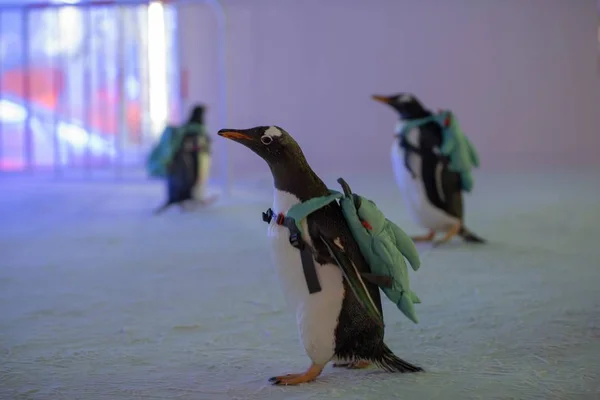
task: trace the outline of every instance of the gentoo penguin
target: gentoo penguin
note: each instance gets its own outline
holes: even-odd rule
[[[156,214],[163,212],[172,205],[176,204],[180,206],[182,210],[187,210],[190,204],[193,200],[193,191],[197,180],[198,162],[198,147],[196,143],[196,136],[192,133],[186,133],[183,137],[180,145],[174,154],[171,162],[167,167],[168,174],[167,177],[167,199],[165,203],[154,211]]]
[[[413,237],[413,241],[434,241],[435,246],[447,242],[457,235],[461,236],[466,242],[484,243],[484,240],[468,230],[464,223],[463,197],[460,174],[449,169],[448,158],[440,153],[443,139],[443,127],[434,120],[412,128],[400,135],[404,124],[431,117],[433,113],[426,109],[414,95],[407,93],[401,93],[391,96],[372,95],[373,99],[391,106],[399,114],[400,120],[397,129],[397,138],[392,147],[391,157],[395,176],[405,202],[415,222],[430,231],[425,235]],[[434,240],[437,232],[445,232],[443,238]]]
[[[368,273],[370,269],[352,235],[338,204],[333,202],[309,215],[302,223],[302,238],[310,248],[321,290],[310,295],[304,273],[300,251],[291,245],[288,228],[270,219],[268,234],[271,256],[283,287],[288,304],[296,314],[300,339],[312,364],[305,372],[272,377],[269,382],[279,385],[291,385],[313,381],[319,376],[328,362],[346,363],[349,368],[364,368],[372,363],[390,372],[415,372],[423,370],[395,356],[383,341],[384,333],[383,319],[376,321],[357,298],[356,291],[365,291],[375,305],[378,313],[382,314],[380,293],[377,286],[360,278],[360,273]],[[285,130],[276,126],[262,126],[244,130],[221,129],[219,135],[244,145],[265,160],[271,171],[274,183],[273,214],[284,216],[293,205],[330,194],[327,187],[310,167],[299,145]],[[346,257],[346,263],[338,264],[329,248],[334,247]],[[361,281],[359,285],[349,286],[357,279]]]
[[[194,203],[207,204],[211,199],[205,199],[204,192],[210,168],[211,146],[211,140],[204,127],[204,106],[198,105],[193,108],[187,123],[179,127],[173,127],[165,132],[164,136],[157,147],[167,152],[170,158],[166,162],[166,174],[167,198],[166,202],[155,210],[157,214],[163,212],[172,205],[178,204],[183,210],[187,210]],[[171,135],[166,135],[169,131]]]

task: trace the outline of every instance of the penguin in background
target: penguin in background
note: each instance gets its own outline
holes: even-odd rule
[[[206,132],[204,121],[205,106],[197,105],[193,109],[188,120],[182,127],[167,127],[160,142],[155,149],[150,158],[150,163],[154,165],[160,165],[164,170],[163,174],[166,181],[167,191],[167,199],[164,204],[157,208],[153,213],[157,214],[161,213],[173,205],[179,205],[183,211],[192,209],[196,205],[205,205],[215,200],[215,197],[205,198],[205,189],[210,171],[211,151],[211,138]]]
[[[403,124],[432,117],[433,113],[424,107],[417,97],[408,93],[401,93],[390,96],[373,95],[372,99],[392,107],[398,114],[400,119],[397,129],[397,137],[392,146],[391,156],[394,174],[407,208],[416,223],[429,231],[427,234],[411,238],[416,242],[433,242],[435,246],[449,241],[458,234],[465,242],[485,243],[485,240],[476,235],[465,226],[464,219],[463,192],[460,173],[450,170],[448,157],[443,156],[440,150],[443,142],[443,127],[435,119],[411,128],[401,135]],[[435,240],[437,232],[443,232],[444,236],[440,240]]]
[[[361,278],[361,273],[368,273],[370,269],[351,233],[338,203],[333,202],[309,215],[302,223],[302,237],[309,249],[322,290],[311,294],[307,288],[300,251],[291,244],[288,229],[277,222],[277,218],[270,219],[267,233],[271,257],[281,282],[288,305],[295,311],[299,335],[306,352],[312,363],[305,372],[276,376],[268,380],[274,385],[293,385],[313,381],[321,374],[327,363],[334,361],[334,367],[364,368],[374,364],[387,371],[404,373],[423,371],[420,367],[411,364],[397,357],[384,343],[384,330],[380,292],[377,285]],[[273,215],[285,215],[292,206],[318,197],[330,195],[328,188],[310,166],[297,142],[282,128],[275,126],[262,126],[244,130],[222,129],[217,134],[243,145],[265,160],[270,168],[274,185]],[[376,319],[369,314],[357,296],[369,298],[380,319]],[[343,256],[336,261],[331,248]]]

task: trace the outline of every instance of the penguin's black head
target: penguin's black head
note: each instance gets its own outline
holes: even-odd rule
[[[201,104],[197,104],[192,110],[189,117],[188,122],[191,123],[203,124],[204,122],[204,113],[207,107]]]
[[[276,188],[294,194],[302,201],[315,197],[323,196],[329,193],[327,187],[310,167],[300,147],[291,135],[278,126],[261,126],[243,130],[235,129],[222,129],[218,131],[218,135],[227,138],[243,145],[251,150],[267,162],[271,170]]]
[[[283,164],[304,158],[301,150],[295,139],[283,129],[277,126],[261,126],[242,130],[236,129],[223,129],[219,130],[218,135],[234,141],[243,145],[251,150],[265,160],[271,166],[278,164]]]
[[[372,95],[372,99],[381,102],[390,106],[397,111],[401,119],[406,120],[425,118],[430,115],[430,113],[415,96],[409,93],[401,93],[390,96]]]
[[[327,187],[308,164],[300,147],[291,135],[278,126],[258,126],[250,129],[220,129],[218,135],[244,145],[258,155],[267,162],[273,176],[273,182],[276,188],[296,195],[302,202],[314,197],[325,196],[330,193]]]

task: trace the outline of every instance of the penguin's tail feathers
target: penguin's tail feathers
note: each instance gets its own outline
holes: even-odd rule
[[[175,202],[173,201],[168,200],[162,205],[154,209],[153,213],[154,215],[158,215],[162,213],[168,209],[171,205],[175,204]]]
[[[462,226],[458,234],[467,242],[472,243],[479,243],[481,244],[486,243],[486,240],[478,236],[466,228],[466,227]]]
[[[423,368],[414,365],[398,357],[384,344],[382,344],[382,348],[380,356],[375,358],[374,362],[377,366],[383,369],[388,372],[410,373],[417,372],[424,372]]]

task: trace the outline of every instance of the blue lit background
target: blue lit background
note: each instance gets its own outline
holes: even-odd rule
[[[0,170],[38,169],[64,167],[108,167],[116,164],[127,165],[138,165],[158,133],[151,123],[149,100],[151,95],[149,81],[150,67],[148,45],[149,34],[158,34],[148,26],[148,5],[124,1],[119,6],[109,5],[89,7],[70,6],[30,8],[6,6],[7,0],[0,2]],[[179,70],[175,51],[176,29],[174,8],[164,6],[166,45],[167,120],[177,120],[179,116]]]

